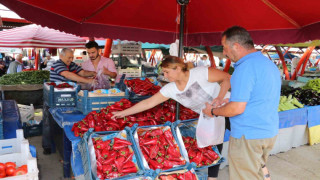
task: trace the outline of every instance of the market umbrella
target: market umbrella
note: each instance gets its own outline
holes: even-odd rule
[[[109,0],[94,0],[90,1],[82,0],[56,0],[52,1],[26,0],[0,0],[1,3],[17,13],[20,16],[32,22],[81,36],[98,37],[105,37],[115,39],[130,40],[146,42],[169,44],[175,41],[179,30],[179,21],[180,7],[176,0],[139,0],[131,1]],[[256,44],[271,44],[302,42],[315,39],[320,39],[320,22],[320,13],[317,12],[320,5],[320,0],[241,0],[191,0],[186,7],[186,16],[184,33],[185,37],[185,45],[189,46],[208,45],[220,45],[221,33],[229,27],[235,25],[239,25],[244,27],[249,30]]]
[[[19,47],[48,48],[62,48],[66,47],[73,48],[84,48],[86,43],[85,39],[79,37],[74,35],[65,33],[60,31],[44,27],[38,25],[32,24],[4,31],[0,31],[0,47]]]

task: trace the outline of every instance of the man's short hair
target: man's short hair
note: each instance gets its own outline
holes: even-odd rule
[[[90,49],[94,47],[98,50],[99,49],[99,45],[94,41],[88,41],[90,42],[86,43],[86,45],[85,45],[87,49]]]
[[[61,56],[65,56],[66,54],[66,52],[70,52],[73,53],[73,51],[69,48],[63,48],[60,53]]]
[[[207,55],[203,55],[202,58],[207,58]]]
[[[238,26],[234,26],[227,29],[227,30],[223,32],[222,37],[224,37],[225,36],[227,41],[233,43],[237,42],[238,43],[247,49],[249,49],[254,48],[254,44],[252,39],[248,31],[242,27]]]

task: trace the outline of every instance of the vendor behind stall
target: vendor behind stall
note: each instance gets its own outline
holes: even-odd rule
[[[50,71],[50,81],[56,82],[69,81],[74,81],[84,83],[93,84],[95,80],[94,78],[88,78],[90,77],[94,77],[96,74],[96,72],[83,70],[80,66],[76,65],[73,61],[74,58],[72,49],[67,48],[63,48],[60,53],[60,59],[53,64]]]
[[[98,44],[94,41],[89,41],[86,45],[87,50],[87,54],[88,54],[90,59],[82,63],[82,64],[83,69],[90,71],[95,71],[97,74],[96,80],[97,79],[96,89],[108,89],[111,87],[110,83],[109,78],[116,78],[117,74],[117,71],[114,63],[112,59],[104,57],[99,54],[99,48]]]

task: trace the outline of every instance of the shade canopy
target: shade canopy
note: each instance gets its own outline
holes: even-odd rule
[[[81,36],[99,37],[147,42],[169,44],[175,41],[178,36],[180,7],[176,0],[136,0],[132,1],[114,0],[67,0],[42,1],[36,0],[0,0],[0,2],[15,12],[20,16],[32,22]],[[320,14],[318,11],[320,4],[319,0],[238,0],[191,0],[186,8],[186,12],[185,45],[189,46],[208,45],[220,45],[221,33],[229,27],[235,25],[239,25],[249,30],[256,44],[271,44],[304,42],[309,40],[320,39]]]
[[[23,48],[23,47],[46,48],[62,48],[66,47],[73,48],[84,48],[86,43],[85,39],[79,37],[74,35],[65,33],[60,31],[44,27],[38,25],[33,24],[4,31],[0,31],[0,47],[19,47]]]

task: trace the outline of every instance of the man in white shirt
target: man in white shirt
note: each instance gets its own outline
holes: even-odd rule
[[[207,56],[205,55],[204,55],[200,58],[202,59],[198,61],[197,66],[198,67],[203,66],[210,67],[210,61],[209,61]]]

